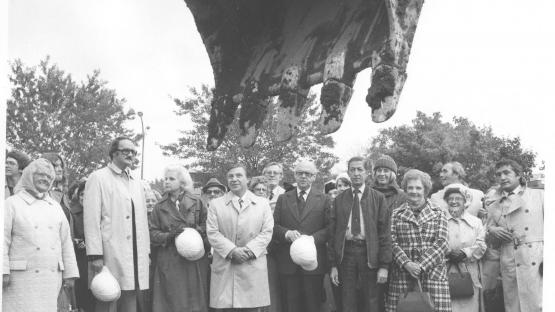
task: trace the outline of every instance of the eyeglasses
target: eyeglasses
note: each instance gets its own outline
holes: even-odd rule
[[[265,175],[281,175],[282,173],[278,171],[267,171],[266,170]]]
[[[314,174],[310,172],[302,171],[297,171],[296,170],[295,175],[302,176],[312,177]]]
[[[222,193],[222,191],[218,190],[207,190],[205,193],[209,195],[218,195]]]
[[[267,188],[254,188],[253,190],[258,192],[262,192],[266,193],[267,192]]]
[[[115,151],[118,151],[128,156],[131,155],[131,156],[135,156],[137,155],[137,151],[132,149],[118,149]]]

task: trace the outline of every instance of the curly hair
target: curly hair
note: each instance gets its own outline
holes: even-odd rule
[[[401,183],[401,187],[406,193],[407,189],[407,185],[410,180],[420,180],[422,183],[424,187],[425,191],[425,196],[428,196],[429,192],[430,192],[432,187],[432,183],[430,175],[422,171],[415,169],[409,169],[404,175]]]

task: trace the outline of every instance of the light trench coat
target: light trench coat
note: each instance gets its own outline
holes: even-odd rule
[[[208,239],[214,250],[213,261],[211,269],[210,308],[249,308],[266,306],[270,305],[268,277],[266,254],[266,249],[272,238],[274,223],[269,203],[266,198],[259,197],[248,191],[243,197],[243,205],[241,209],[237,197],[230,192],[225,195],[210,202],[206,226]],[[236,247],[244,247],[248,247],[254,254],[256,258],[241,264],[232,263],[228,258],[231,251]]]
[[[466,258],[463,262],[458,264],[459,268],[466,269],[470,273],[474,286],[474,295],[470,298],[456,299],[452,299],[452,312],[474,312],[483,311],[482,306],[482,296],[481,269],[480,260],[484,255],[487,248],[485,241],[485,228],[482,224],[481,220],[464,211],[459,219],[455,219],[449,214],[447,215],[448,219],[449,245],[449,251],[454,250],[461,250],[465,253]],[[451,265],[449,272],[459,272],[456,265]]]
[[[84,229],[87,255],[103,255],[104,263],[117,280],[122,290],[135,290],[134,275],[133,254],[132,203],[134,207],[135,217],[137,249],[138,279],[140,289],[149,289],[149,262],[150,244],[147,214],[144,191],[140,181],[128,176],[121,170],[111,163],[106,167],[92,173],[86,183],[84,198]]]
[[[3,274],[10,274],[10,283],[7,288],[3,288],[3,294],[2,311],[33,312],[55,312],[57,308],[57,300],[63,278],[78,278],[79,274],[68,222],[59,204],[48,196],[42,200],[37,199],[25,191],[20,191],[5,201],[4,216],[4,231]]]
[[[515,190],[515,195],[503,196],[492,204],[494,214],[490,214],[488,218],[488,226],[501,226],[512,232],[514,238],[512,242],[502,244],[500,250],[500,263],[506,312],[537,312],[542,311],[542,299],[543,279],[539,272],[539,266],[543,261],[543,238],[544,216],[544,190],[519,187]]]

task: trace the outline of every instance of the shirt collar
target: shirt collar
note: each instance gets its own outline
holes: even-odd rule
[[[118,175],[123,176],[127,176],[128,178],[133,179],[133,176],[130,174],[129,169],[130,168],[125,168],[127,169],[123,170],[118,167],[112,162],[111,161],[108,165],[108,167]],[[125,175],[124,174],[125,172]]]
[[[460,219],[466,223],[467,223],[467,225],[471,226],[470,214],[465,210],[461,216]],[[447,213],[448,217],[448,220],[453,220],[455,221],[458,220],[449,213]]]
[[[364,183],[357,189],[360,190],[360,194],[363,194],[365,189],[365,185]],[[354,195],[355,188],[353,187],[351,187],[351,189]]]
[[[522,190],[522,189],[521,185],[519,185],[512,191],[511,191],[512,193],[517,194],[519,194]],[[504,190],[503,189],[502,195],[507,197],[510,192],[508,192]]]
[[[305,196],[308,196],[309,192],[310,194],[311,187],[310,187],[306,190],[305,191]],[[299,194],[303,191],[301,189],[297,187],[297,195],[301,195]]]

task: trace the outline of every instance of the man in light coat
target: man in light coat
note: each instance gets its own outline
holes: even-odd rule
[[[234,165],[227,173],[227,180],[230,191],[223,196],[212,200],[208,209],[207,226],[207,237],[214,250],[211,272],[210,307],[222,311],[261,311],[263,307],[270,305],[268,277],[266,255],[266,249],[272,238],[274,223],[268,199],[256,196],[247,189],[247,175],[245,167],[241,165]]]
[[[87,255],[89,259],[89,266],[92,271],[91,278],[102,270],[105,265],[118,282],[122,290],[121,297],[116,301],[108,303],[96,300],[96,311],[125,312],[145,311],[142,291],[149,288],[149,260],[150,246],[146,204],[144,190],[140,181],[134,178],[129,172],[129,168],[132,164],[137,153],[136,147],[133,141],[125,137],[120,137],[115,139],[110,148],[109,154],[111,162],[108,166],[92,173],[87,181],[84,196],[84,229]]]
[[[544,191],[539,189],[527,188],[521,179],[522,167],[513,160],[501,160],[495,164],[495,173],[496,179],[500,186],[498,190],[499,198],[491,206],[487,224],[487,237],[500,245],[500,264],[505,307],[505,312],[537,312],[542,311],[542,297],[543,279],[540,267],[543,263]]]

